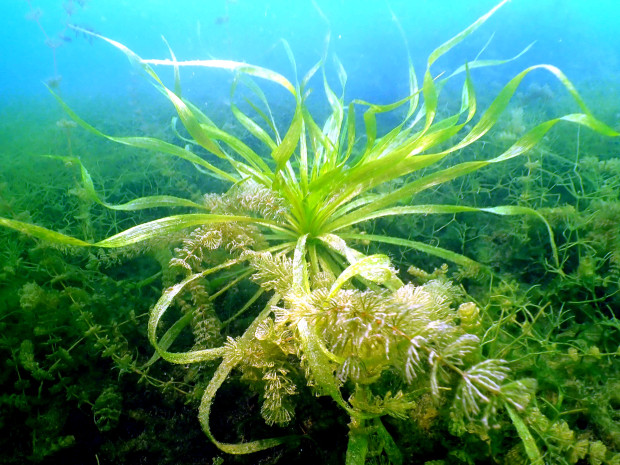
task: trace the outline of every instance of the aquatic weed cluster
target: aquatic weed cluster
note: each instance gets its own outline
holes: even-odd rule
[[[617,463],[616,400],[611,393],[616,380],[617,320],[607,312],[566,328],[573,317],[557,300],[570,288],[580,298],[589,288],[594,294],[587,304],[604,309],[617,292],[617,233],[613,221],[598,212],[583,220],[595,203],[580,204],[581,210],[560,209],[541,200],[550,189],[539,189],[548,178],[534,159],[525,164],[530,181],[494,198],[529,195],[507,205],[482,205],[475,194],[470,204],[425,204],[418,201],[433,187],[460,179],[489,182],[483,173],[525,156],[558,121],[569,121],[611,137],[619,134],[593,117],[567,78],[552,65],[527,68],[508,83],[479,118],[470,69],[502,63],[476,60],[442,80],[433,78],[431,64],[483,24],[501,4],[431,54],[421,87],[410,64],[410,96],[390,106],[357,101],[344,104],[345,71],[336,61],[341,95],[331,88],[324,70],[326,56],[296,85],[273,71],[241,63],[218,60],[143,60],[123,45],[101,36],[147,73],[159,90],[172,102],[188,135],[176,134],[188,145],[184,148],[156,138],[109,136],[85,122],[59,98],[72,120],[92,133],[121,144],[166,153],[192,163],[200,172],[232,185],[231,189],[192,200],[161,194],[112,205],[101,198],[84,163],[72,154],[53,157],[80,171],[82,202],[120,212],[162,207],[190,208],[201,213],[179,214],[145,222],[97,242],[87,242],[16,219],[0,218],[3,225],[59,245],[123,250],[140,244],[161,263],[161,273],[135,285],[140,289],[159,279],[167,287],[150,312],[147,334],[157,353],[143,365],[107,333],[96,337],[119,368],[148,378],[160,358],[182,366],[222,359],[215,372],[202,379],[199,417],[203,430],[222,452],[244,454],[307,440],[299,434],[311,430],[313,395],[331,398],[348,422],[348,446],[336,463],[403,463],[427,457],[429,463],[470,463],[498,456],[506,463]],[[481,243],[458,252],[399,235],[383,222],[398,218],[400,227],[460,213],[531,219],[526,228],[506,226],[477,231],[481,235],[497,234],[509,247],[498,248],[516,263],[526,245],[550,260],[537,263],[539,275],[550,276],[544,292],[515,278],[489,281],[505,261]],[[583,111],[539,123],[494,158],[458,158],[496,126],[523,78],[537,68],[555,75]],[[234,70],[233,96],[244,85],[255,98],[246,111],[232,102],[234,119],[258,142],[226,132],[182,96],[178,70],[186,65]],[[210,417],[216,394],[235,370],[261,401],[260,414],[268,425],[288,426],[282,437],[225,443]],[[277,83],[291,95],[295,110],[284,132],[253,77]],[[323,87],[331,110],[325,122],[318,124],[305,106],[310,80],[317,72],[323,73]],[[92,405],[97,425],[111,430],[121,415],[118,395],[111,386]],[[443,84],[465,74],[459,110],[439,119],[438,102]],[[433,272],[411,266],[407,277],[391,258],[396,250],[426,254],[440,261]],[[15,362],[40,382],[46,378],[37,365],[31,340],[23,338]],[[582,184],[578,196],[586,196],[583,178],[600,185],[616,175],[583,176],[569,172],[552,187]],[[40,286],[28,284],[22,288],[21,309],[45,307]],[[571,411],[588,412],[595,427],[584,434],[564,420]],[[402,122],[384,133],[377,127],[376,114],[402,110]],[[555,244],[557,230],[598,235],[586,246],[578,239]],[[154,71],[155,64],[175,68],[175,91],[166,88]],[[455,280],[488,285],[488,291],[468,294]],[[85,312],[85,337],[102,332]],[[355,119],[357,108],[363,108],[364,132],[360,141]],[[603,267],[611,269],[612,277],[603,283],[598,277]],[[610,331],[592,334],[595,323],[605,322]],[[424,226],[419,233],[441,235],[441,228]],[[459,274],[449,277],[445,260],[459,267]],[[601,201],[616,205],[613,187]],[[501,132],[501,139],[509,139],[518,122]],[[468,222],[459,220],[446,232],[455,233]],[[450,201],[468,192],[462,189],[445,195]],[[583,393],[595,400],[585,405],[578,401]],[[528,245],[531,235],[546,239]],[[602,368],[616,376],[602,377]],[[169,389],[165,381],[151,381]]]

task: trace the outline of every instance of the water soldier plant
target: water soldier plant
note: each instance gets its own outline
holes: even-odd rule
[[[389,234],[368,234],[358,229],[366,222],[389,216],[483,212],[499,215],[529,215],[548,225],[550,253],[555,266],[559,267],[553,232],[540,212],[523,206],[415,205],[411,200],[425,190],[529,152],[557,122],[567,121],[616,138],[619,134],[593,116],[568,78],[552,65],[528,67],[509,81],[479,118],[471,70],[506,62],[475,59],[445,77],[432,74],[433,63],[474,32],[508,0],[504,1],[430,54],[421,86],[409,61],[410,95],[390,105],[379,105],[357,100],[345,104],[344,92],[347,76],[340,62],[335,59],[340,94],[331,88],[325,69],[327,54],[298,82],[266,68],[225,60],[177,61],[172,51],[170,60],[143,59],[121,43],[90,32],[124,53],[177,109],[173,128],[186,147],[149,137],[121,137],[105,134],[82,119],[55,93],[51,91],[76,124],[92,133],[123,145],[172,155],[194,164],[199,171],[232,185],[224,194],[206,193],[201,202],[165,195],[142,197],[120,205],[107,203],[98,193],[86,167],[74,156],[56,157],[79,169],[89,199],[113,210],[128,211],[159,207],[180,207],[194,210],[141,224],[97,242],[88,242],[35,225],[0,217],[2,225],[63,246],[119,248],[147,241],[168,244],[182,241],[169,265],[186,276],[165,290],[149,316],[148,337],[156,352],[147,367],[161,358],[171,363],[188,364],[221,360],[202,397],[198,415],[205,434],[224,452],[243,455],[299,440],[295,435],[233,444],[219,441],[210,427],[210,412],[217,392],[235,368],[261,395],[261,413],[267,424],[287,425],[294,416],[296,395],[308,388],[317,395],[330,397],[350,418],[346,464],[357,465],[378,457],[398,465],[404,460],[392,428],[386,427],[386,416],[406,423],[425,405],[446,405],[451,432],[460,435],[470,433],[484,438],[508,416],[515,428],[529,462],[543,464],[543,454],[524,415],[535,399],[536,380],[511,377],[510,361],[483,350],[497,326],[483,322],[479,307],[439,273],[427,276],[423,283],[405,282],[385,253],[362,253],[369,247],[378,252],[389,246],[417,250],[454,263],[475,277],[492,271],[461,253]],[[449,156],[483,138],[498,121],[524,77],[536,69],[550,73],[567,90],[582,111],[543,122],[528,131],[502,153],[491,158],[449,164]],[[217,125],[195,105],[181,96],[180,68],[189,66],[222,69],[234,72],[230,107],[237,122],[255,140],[248,142]],[[264,94],[252,77],[274,83],[286,90],[294,107],[291,121],[283,131]],[[450,116],[438,118],[439,95],[445,83],[464,74],[459,109]],[[308,110],[309,83],[320,72],[330,114],[319,124]],[[249,280],[259,286],[236,311],[220,307],[220,298]],[[154,66],[172,67],[176,76],[174,90],[168,88],[154,71]],[[379,130],[377,114],[401,114],[400,123],[386,132]],[[245,110],[234,102],[240,85],[255,97]],[[228,329],[251,311],[256,315],[236,338]],[[173,350],[190,328],[195,344],[189,351]],[[166,312],[181,300],[184,312],[170,325]],[[360,138],[356,120],[357,109],[363,109],[363,132]],[[175,126],[180,121],[190,137],[182,136]],[[293,55],[285,44],[292,65]],[[226,343],[216,344],[226,334]]]

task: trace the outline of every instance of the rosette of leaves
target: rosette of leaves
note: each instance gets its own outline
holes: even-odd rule
[[[54,93],[59,102],[77,124],[94,134],[131,147],[160,152],[189,161],[207,175],[231,183],[231,190],[223,195],[208,195],[202,203],[165,195],[139,198],[117,206],[101,199],[85,166],[77,158],[59,157],[80,168],[85,189],[92,200],[108,208],[129,211],[158,207],[182,207],[196,210],[144,223],[93,243],[11,219],[0,218],[0,224],[54,243],[86,247],[122,247],[192,230],[173,264],[186,269],[186,277],[166,290],[150,315],[148,335],[159,359],[184,364],[223,359],[204,393],[199,415],[204,431],[221,450],[236,454],[257,451],[283,443],[283,438],[228,444],[217,441],[209,427],[209,413],[214,395],[235,367],[244,364],[260,372],[263,388],[263,414],[268,423],[284,423],[293,415],[291,397],[296,393],[284,355],[295,355],[315,392],[332,397],[352,418],[347,464],[364,464],[370,439],[378,436],[390,460],[398,462],[398,448],[378,419],[383,415],[402,417],[413,402],[406,387],[416,385],[438,396],[449,386],[457,417],[491,426],[496,410],[506,408],[533,462],[542,460],[527,427],[519,417],[530,389],[509,379],[505,361],[480,359],[477,336],[459,327],[443,293],[402,283],[384,255],[366,256],[354,247],[356,241],[415,249],[480,273],[485,268],[462,254],[409,239],[382,234],[361,234],[354,228],[373,219],[390,216],[485,212],[501,215],[530,215],[546,222],[537,210],[520,206],[477,207],[460,205],[421,205],[410,202],[422,191],[527,153],[554,126],[562,121],[584,126],[611,137],[620,135],[593,116],[571,83],[558,68],[545,64],[529,67],[512,78],[479,117],[471,69],[498,65],[506,61],[475,59],[446,76],[434,75],[433,63],[479,28],[506,0],[431,53],[420,85],[413,66],[409,61],[409,95],[393,104],[380,105],[358,100],[344,103],[345,70],[335,59],[340,95],[329,86],[324,57],[297,83],[267,68],[226,60],[178,61],[171,50],[171,59],[144,59],[114,40],[90,32],[124,53],[175,107],[180,121],[190,137],[179,136],[186,147],[148,137],[122,137],[105,134],[81,119]],[[240,336],[224,345],[177,352],[168,350],[186,327],[197,323],[192,312],[185,313],[159,337],[160,320],[175,299],[198,282],[209,281],[211,302],[248,277],[260,283],[260,288],[237,312],[245,312],[267,292],[272,297]],[[525,133],[503,152],[487,159],[449,164],[450,155],[481,140],[497,122],[523,79],[533,71],[547,71],[568,91],[582,111],[543,122]],[[180,69],[193,66],[234,72],[230,103],[234,118],[257,142],[250,144],[220,127],[181,94]],[[288,93],[293,109],[291,121],[283,130],[273,115],[265,94],[252,78],[273,82]],[[459,109],[450,116],[438,119],[439,93],[446,82],[464,75]],[[317,122],[306,105],[311,79],[320,72],[330,114],[322,123]],[[403,388],[394,392],[375,386],[387,370],[401,374]],[[400,122],[383,134],[378,129],[377,114],[400,113]],[[248,104],[254,115],[235,104],[238,86],[245,86],[256,99]],[[174,91],[166,86],[155,72],[154,66],[173,67],[175,74]],[[358,110],[363,109],[363,144],[356,121]],[[353,384],[350,399],[343,398],[343,383]],[[558,261],[552,231],[548,227],[552,256]],[[389,192],[377,189],[396,180],[401,183]],[[284,45],[293,65],[292,52]]]

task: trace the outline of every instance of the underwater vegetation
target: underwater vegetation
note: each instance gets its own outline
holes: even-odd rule
[[[102,139],[186,161],[221,191],[184,194],[183,184],[168,185],[171,191],[111,204],[98,193],[91,172],[70,144],[68,153],[45,157],[79,174],[75,189],[82,239],[39,226],[6,204],[0,224],[40,240],[45,256],[29,256],[64,286],[60,291],[24,281],[19,294],[19,308],[31,320],[3,344],[15,371],[39,386],[47,385],[92,406],[94,422],[101,432],[113,430],[123,414],[123,397],[111,379],[94,399],[65,374],[95,362],[55,348],[61,337],[84,339],[116,368],[166,392],[197,401],[199,425],[214,445],[226,454],[241,455],[270,450],[296,450],[300,461],[309,444],[321,446],[314,432],[324,424],[341,438],[333,464],[400,463],[619,464],[617,357],[620,335],[617,317],[620,265],[618,160],[564,158],[567,169],[554,174],[545,164],[562,156],[542,149],[544,135],[560,122],[612,138],[620,134],[593,116],[570,81],[553,65],[527,67],[508,82],[480,115],[471,71],[507,62],[475,59],[446,76],[433,75],[435,61],[477,30],[505,1],[431,53],[421,83],[409,62],[410,95],[388,106],[343,98],[347,72],[334,58],[339,90],[331,88],[327,71],[327,54],[299,81],[261,67],[225,60],[191,60],[146,60],[114,40],[86,31],[123,52],[176,108],[172,129],[184,147],[155,137],[110,135],[86,122],[51,90],[71,119],[60,124],[70,140],[78,126]],[[182,95],[180,69],[191,66],[233,71],[230,106],[237,128],[226,131]],[[535,70],[550,73],[581,111],[540,122],[526,131],[522,109],[510,108],[511,122],[502,122],[523,79]],[[242,383],[258,398],[265,429],[239,414],[239,428],[226,427],[217,405],[229,383]],[[156,353],[143,361],[131,351],[128,340],[138,338],[140,293],[151,295],[155,282],[164,289],[149,311],[146,335]],[[270,106],[259,80],[281,87],[292,106],[286,126]],[[122,216],[133,211],[142,222],[124,229],[93,220],[90,212],[97,205]],[[320,123],[309,110],[310,84],[317,74],[328,102],[327,117]],[[72,438],[54,430],[31,459],[38,460],[72,446]],[[442,89],[460,76],[464,81],[453,113],[445,115],[439,104]],[[22,263],[7,247],[3,279],[10,280]],[[37,406],[16,395],[5,402],[34,416]],[[174,90],[165,86],[154,67],[172,67],[175,75]],[[493,142],[494,156],[477,144],[496,127],[501,133]],[[144,211],[172,208],[192,211],[151,219]],[[97,323],[94,311],[109,306],[115,309],[105,327]],[[133,263],[112,280],[103,270],[120,261]],[[62,255],[86,257],[85,274]],[[399,122],[386,130],[377,120],[388,114]],[[54,335],[38,348],[34,341],[47,333]],[[180,383],[165,372],[172,363]],[[500,218],[489,225],[481,215]],[[155,262],[140,261],[140,254],[151,256]],[[60,406],[45,415],[63,415]],[[8,244],[26,239],[10,235]],[[62,424],[48,417],[41,424]],[[36,354],[51,353],[43,362]]]
[[[43,36],[45,45],[50,49],[52,56],[53,69],[54,75],[47,80],[47,84],[51,87],[58,87],[63,77],[59,73],[58,68],[57,49],[64,44],[72,41],[73,39],[68,33],[68,26],[70,19],[77,10],[85,7],[88,0],[67,0],[63,2],[62,7],[64,14],[64,25],[62,29],[54,35],[45,28],[40,18],[44,15],[44,11],[39,7],[35,7],[31,0],[25,0],[28,6],[28,11],[26,15],[26,19],[35,23],[38,29]]]

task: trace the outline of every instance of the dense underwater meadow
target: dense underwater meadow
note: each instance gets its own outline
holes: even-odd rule
[[[0,329],[0,463],[324,464],[620,464],[620,137],[619,43],[612,38],[614,2],[599,1],[595,12],[577,2],[549,2],[545,9],[530,2],[309,2],[292,9],[286,2],[186,2],[184,14],[172,11],[166,2],[120,2],[113,8],[94,1],[23,1],[11,6],[0,40],[11,44],[0,80]]]

